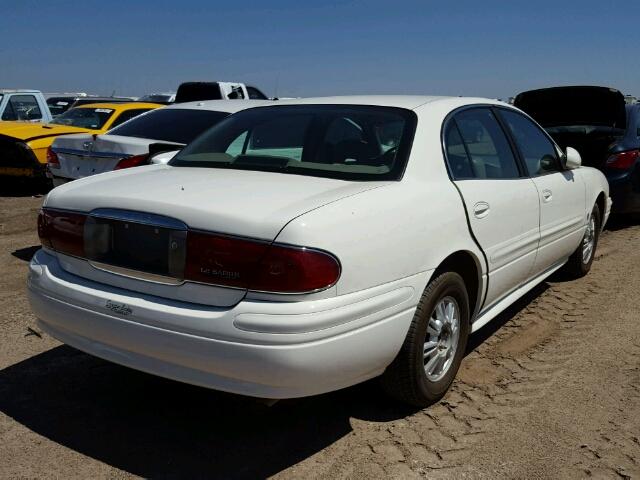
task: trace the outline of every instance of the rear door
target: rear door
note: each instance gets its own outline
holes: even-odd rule
[[[475,107],[459,111],[449,120],[445,128],[445,143],[447,160],[450,174],[463,198],[473,234],[486,255],[488,266],[488,288],[485,305],[491,305],[526,281],[534,264],[539,237],[539,206],[537,190],[532,180],[526,177],[507,137],[490,107]]]
[[[563,169],[558,154],[558,150],[553,142],[541,128],[528,118],[515,110],[500,108],[498,111],[515,142],[529,174],[538,192],[540,207],[540,244],[533,274],[538,274],[567,258],[577,248],[583,235],[586,222],[586,199],[585,186],[578,171]]]

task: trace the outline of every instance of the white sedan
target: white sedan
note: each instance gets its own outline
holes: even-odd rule
[[[72,180],[111,171],[154,163],[166,163],[182,147],[232,113],[248,108],[273,103],[268,101],[240,100],[232,102],[219,100],[181,103],[172,105],[142,114],[103,134],[82,134],[62,135],[54,141],[48,153],[47,174],[52,180],[55,187]]]
[[[296,100],[248,109],[232,115],[185,147],[168,165],[153,165],[86,178],[52,190],[44,204],[38,226],[43,248],[32,258],[28,280],[31,304],[42,329],[61,341],[96,356],[154,374],[215,389],[271,399],[306,396],[339,389],[377,376],[389,394],[415,405],[426,405],[442,397],[452,382],[465,352],[467,337],[560,267],[576,277],[589,272],[599,235],[611,208],[607,182],[599,171],[580,166],[580,156],[570,147],[564,153],[531,118],[507,104],[487,99],[397,96],[363,96]]]

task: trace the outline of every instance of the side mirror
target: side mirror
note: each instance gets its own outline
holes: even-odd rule
[[[582,163],[580,155],[578,151],[571,147],[567,147],[566,152],[563,158],[564,167],[567,169],[576,169],[580,167]]]
[[[164,151],[151,155],[149,159],[149,164],[166,164],[177,154],[179,150],[172,151]]]

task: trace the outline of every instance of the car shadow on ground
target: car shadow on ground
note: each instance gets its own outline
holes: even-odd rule
[[[417,409],[401,405],[384,396],[376,382],[372,381],[336,392],[303,399],[282,401],[270,407],[253,399],[209,390],[163,379],[112,364],[65,346],[59,346],[0,371],[0,411],[31,430],[64,446],[117,468],[143,477],[180,478],[261,478],[273,475],[306,459],[351,433],[351,418],[375,422],[386,422],[412,415]],[[548,287],[544,282],[470,339],[469,352],[473,351]]]
[[[640,224],[640,214],[632,214],[618,215],[612,214],[606,224],[604,228],[606,230],[615,231],[625,229]]]
[[[35,254],[41,247],[40,245],[35,245],[37,246],[32,246],[19,249],[12,252],[11,255],[17,258],[26,262],[30,262],[32,258]]]
[[[35,179],[16,177],[0,177],[0,197],[18,197],[41,196],[46,195],[51,190],[52,186],[48,180],[44,179]]]

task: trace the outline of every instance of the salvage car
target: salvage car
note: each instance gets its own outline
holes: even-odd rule
[[[52,116],[44,96],[41,91],[28,89],[0,89],[0,121],[47,122],[51,120]]]
[[[151,163],[167,163],[177,151],[207,129],[213,126],[233,112],[262,104],[262,102],[240,100],[232,102],[216,100],[173,105],[146,113],[101,135],[89,134],[68,135],[56,139],[51,148],[47,170],[55,186],[80,178],[119,169],[139,166]]]
[[[611,204],[606,180],[600,171],[581,166],[579,153],[569,147],[563,152],[535,122],[517,109],[495,100],[453,97],[363,96],[307,99],[247,109],[229,116],[185,147],[168,164],[121,170],[79,180],[54,189],[46,198],[37,224],[42,246],[30,263],[28,285],[30,302],[42,330],[69,345],[102,358],[146,372],[210,388],[271,399],[307,396],[339,389],[377,376],[389,394],[412,405],[425,406],[442,397],[452,382],[465,352],[468,336],[561,267],[572,276],[586,275],[592,264],[600,232],[608,217]]]
[[[47,98],[46,102],[52,115],[54,118],[64,113],[70,109],[84,105],[99,103],[126,103],[136,101],[138,101],[130,97],[101,97],[90,95],[84,94],[50,94]],[[146,101],[146,103],[154,103],[158,104],[163,102],[158,102]]]
[[[578,150],[585,165],[597,168],[603,172],[609,182],[614,213],[640,213],[640,105],[629,102],[620,91],[608,87],[586,86],[569,86],[540,89],[521,93],[514,99],[514,105],[532,116],[554,139],[561,148],[571,144]]]
[[[51,154],[50,147],[58,136],[87,132],[94,134],[102,133],[140,114],[162,106],[157,104],[131,102],[133,103],[108,103],[90,104],[68,110],[48,123],[0,122],[0,176],[9,176],[32,177],[45,179],[46,165]]]

